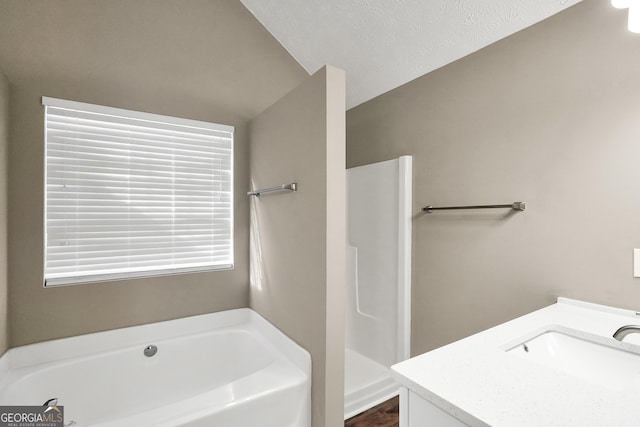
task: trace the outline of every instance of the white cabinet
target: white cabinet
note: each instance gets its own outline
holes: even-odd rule
[[[432,404],[415,393],[403,387],[400,394],[400,427],[466,427],[468,426],[451,415]]]

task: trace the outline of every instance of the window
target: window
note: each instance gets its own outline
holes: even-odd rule
[[[45,286],[50,286],[228,268],[233,268],[233,127],[43,97],[42,102],[45,107],[46,196],[45,205]]]

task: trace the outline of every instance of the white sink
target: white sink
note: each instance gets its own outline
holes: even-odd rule
[[[523,359],[567,374],[581,379],[588,382],[614,390],[635,389],[640,390],[640,347],[632,344],[618,342],[612,338],[603,337],[559,326],[553,326],[538,332],[531,338],[526,338],[516,345],[507,347],[507,352]]]

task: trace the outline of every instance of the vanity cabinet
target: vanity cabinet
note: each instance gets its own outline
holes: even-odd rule
[[[457,419],[450,414],[442,410],[407,388],[402,387],[400,394],[400,427],[469,427]]]

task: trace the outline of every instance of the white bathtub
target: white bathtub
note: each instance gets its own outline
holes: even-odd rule
[[[230,427],[310,427],[311,360],[309,354],[261,317],[250,309],[240,309],[45,342],[11,349],[0,360],[0,405],[41,405],[50,398],[58,398],[58,405],[64,406],[65,424],[72,422],[74,427],[143,427],[147,426]],[[150,358],[143,355],[146,345],[157,345],[157,353]]]

